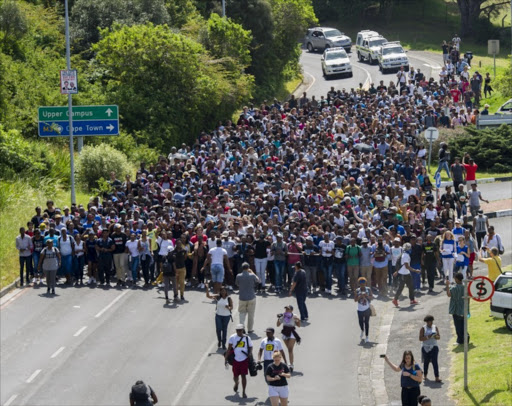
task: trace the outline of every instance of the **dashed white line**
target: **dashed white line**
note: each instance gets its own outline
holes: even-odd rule
[[[78,337],[87,327],[88,326],[84,326],[80,328],[74,335],[74,337]]]
[[[99,312],[95,315],[95,318],[99,318],[100,317],[108,310],[118,301],[126,294],[128,293],[128,290],[125,291],[118,296],[110,303]]]
[[[58,356],[65,348],[64,346],[62,347],[60,347],[56,352],[51,355],[51,357],[52,359]]]
[[[16,399],[18,395],[16,394],[12,395],[4,404],[4,406],[10,406],[15,399]]]
[[[26,383],[31,383],[37,376],[37,375],[43,370],[39,369],[35,371],[34,372],[26,381]]]

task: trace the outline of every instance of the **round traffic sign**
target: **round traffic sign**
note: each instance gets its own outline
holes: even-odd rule
[[[468,288],[468,293],[470,297],[477,301],[482,302],[486,301],[491,299],[493,295],[495,290],[494,283],[488,277],[482,276],[477,276],[469,283]]]
[[[438,139],[439,135],[439,130],[435,127],[430,127],[426,129],[424,135],[426,139],[430,142],[432,142]]]

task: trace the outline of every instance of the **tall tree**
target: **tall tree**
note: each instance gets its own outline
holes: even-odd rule
[[[459,7],[461,18],[461,35],[464,37],[468,37],[473,35],[479,18],[482,13],[487,13],[491,10],[510,5],[510,0],[456,0]]]

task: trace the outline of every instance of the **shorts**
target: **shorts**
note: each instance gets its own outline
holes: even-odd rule
[[[472,252],[471,254],[470,252],[469,263],[470,266],[473,265],[474,261],[476,257],[476,253],[474,252]]]
[[[269,397],[271,397],[288,398],[289,394],[289,390],[288,385],[282,386],[276,386],[268,385],[269,392]]]
[[[224,269],[223,265],[219,264],[212,264],[210,269],[212,277],[212,282],[222,283],[224,279]]]
[[[248,358],[241,362],[234,360],[233,362],[232,369],[234,377],[240,376],[241,375],[243,376],[248,375],[248,370],[249,362]]]

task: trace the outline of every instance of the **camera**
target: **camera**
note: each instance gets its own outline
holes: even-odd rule
[[[278,319],[279,318],[283,317],[283,314],[277,314]]]
[[[261,370],[263,369],[263,365],[261,363],[257,363],[256,366],[256,370]]]

